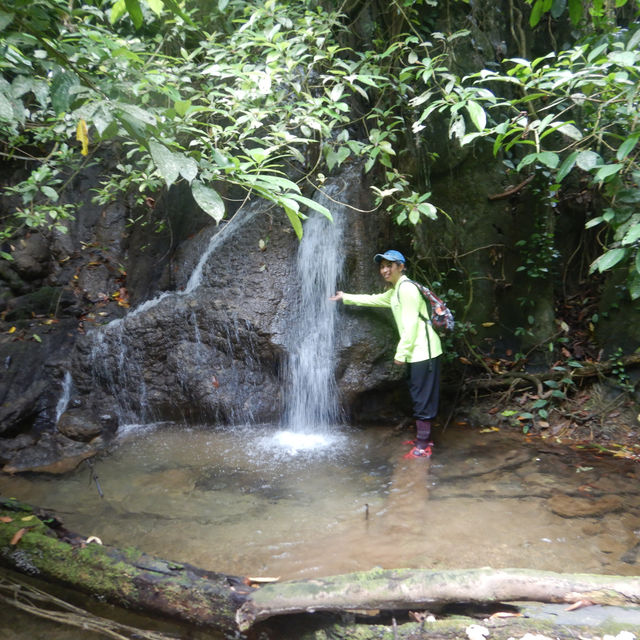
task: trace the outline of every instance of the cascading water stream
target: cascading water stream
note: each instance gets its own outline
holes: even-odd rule
[[[65,373],[63,380],[61,394],[56,405],[56,410],[55,423],[56,425],[62,415],[67,409],[70,399],[72,384],[72,378],[71,373],[67,370]]]
[[[321,203],[333,209],[334,223],[317,212],[304,223],[304,233],[297,254],[297,273],[300,284],[300,297],[298,306],[290,321],[293,325],[290,336],[288,377],[286,389],[288,396],[285,414],[285,428],[291,433],[311,435],[326,434],[338,421],[338,405],[335,378],[335,326],[337,314],[337,305],[328,299],[334,292],[343,267],[342,227],[344,212],[327,200]]]

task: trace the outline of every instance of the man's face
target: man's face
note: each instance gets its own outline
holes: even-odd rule
[[[388,261],[383,259],[380,263],[380,273],[385,281],[389,282],[394,285],[403,273],[403,265],[400,263]]]

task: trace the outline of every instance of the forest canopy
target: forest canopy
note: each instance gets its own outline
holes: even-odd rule
[[[434,28],[439,9],[435,2],[403,0],[373,4],[376,20],[365,37],[355,34],[356,7],[351,3],[272,0],[262,3],[234,0],[205,3],[192,0],[133,0],[74,2],[59,0],[1,0],[0,5],[0,152],[4,161],[16,163],[18,179],[5,186],[0,237],[2,258],[11,260],[11,242],[27,229],[64,229],[78,208],[65,198],[65,188],[76,174],[109,151],[117,157],[116,170],[106,176],[94,197],[100,205],[125,197],[133,208],[178,182],[188,183],[197,205],[219,222],[252,194],[268,199],[285,212],[299,237],[309,208],[331,217],[330,211],[310,198],[329,173],[357,159],[372,177],[376,202],[400,224],[418,224],[445,214],[432,203],[428,175],[416,175],[401,158],[410,140],[419,142],[431,121],[445,122],[450,146],[489,145],[508,170],[524,179],[534,174],[546,184],[542,195],[553,207],[566,181],[579,174],[602,203],[586,225],[600,230],[601,254],[590,267],[593,273],[624,267],[630,299],[640,299],[640,191],[638,99],[640,88],[640,26],[637,0],[581,2],[513,1],[535,29],[549,29],[555,24],[568,25],[562,43],[550,42],[549,50],[533,57],[521,41],[516,57],[499,52],[480,69],[463,70],[458,61],[460,48],[472,46],[469,30],[453,27],[445,31]]]

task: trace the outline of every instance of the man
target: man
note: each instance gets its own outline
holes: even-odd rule
[[[405,275],[406,260],[401,252],[394,250],[389,250],[382,254],[377,254],[373,259],[379,265],[381,277],[393,287],[381,294],[351,294],[339,291],[329,299],[351,305],[391,308],[400,337],[394,358],[395,365],[408,367],[408,383],[413,405],[417,437],[412,450],[404,457],[411,458],[430,458],[432,451],[431,432],[432,422],[438,413],[440,377],[440,357],[442,353],[440,338],[431,325],[426,302],[418,289]]]

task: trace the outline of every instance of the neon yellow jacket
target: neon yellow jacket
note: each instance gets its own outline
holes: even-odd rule
[[[344,304],[362,306],[391,308],[398,330],[400,338],[394,359],[403,362],[419,362],[442,355],[442,348],[439,336],[432,328],[430,322],[426,323],[419,317],[429,318],[430,314],[426,302],[414,284],[402,284],[410,280],[403,274],[392,289],[380,294],[353,294],[343,293],[342,300]]]

